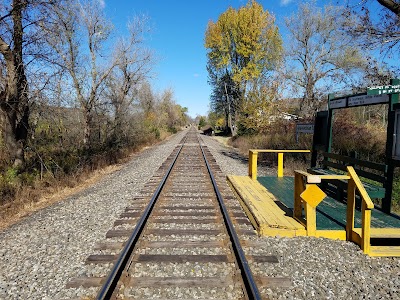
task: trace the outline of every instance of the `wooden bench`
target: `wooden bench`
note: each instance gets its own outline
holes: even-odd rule
[[[346,174],[346,166],[353,166],[358,176],[361,177],[364,186],[371,199],[372,198],[379,198],[381,199],[385,197],[385,188],[387,177],[387,165],[383,164],[366,161],[351,157],[331,153],[323,152],[323,159],[321,163],[321,166],[308,169],[308,172],[312,174],[322,175],[339,174]],[[331,180],[323,187],[329,191],[327,192],[336,193],[336,199],[343,201],[346,194],[343,192],[347,191],[347,181],[343,180]]]

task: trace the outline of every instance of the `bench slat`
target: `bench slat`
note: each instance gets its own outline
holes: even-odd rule
[[[354,169],[359,176],[362,177],[367,178],[380,183],[382,184],[387,181],[386,180],[385,176],[383,176],[366,171],[356,167],[354,167]],[[346,166],[340,164],[335,162],[329,161],[323,161],[322,164],[323,166],[332,168],[346,172],[347,170]]]
[[[337,154],[324,152],[322,156],[351,164],[353,164],[362,167],[364,167],[382,172],[384,173],[387,172],[387,165],[380,163],[376,163],[358,159],[346,156],[344,156]]]
[[[385,188],[380,186],[374,185],[370,183],[367,183],[363,182],[364,186],[371,198],[383,198],[385,195]],[[328,169],[314,168],[312,169],[308,169],[307,171],[312,174],[321,175],[325,175],[336,174],[336,173]],[[347,182],[346,182],[342,180],[336,180],[329,180],[328,182],[344,190],[346,190],[347,186]]]
[[[386,178],[383,176],[382,176],[372,173],[356,168],[354,168],[354,169],[358,176],[370,179],[374,181],[378,182],[382,184],[386,181]]]
[[[371,162],[337,154],[334,153],[322,152],[323,158],[321,163],[321,167],[309,169],[310,173],[321,175],[334,174],[338,174],[342,172],[347,173],[347,166],[352,166],[359,177],[375,181],[373,182],[362,182],[364,186],[371,198],[385,198],[385,188],[384,186],[387,181],[386,174],[387,176],[387,165],[380,163]],[[341,180],[328,180],[329,184],[336,187],[338,191],[338,197],[342,198],[342,193],[338,190],[347,191],[347,181]]]
[[[341,164],[329,161],[324,161],[321,163],[325,166],[333,168],[344,171],[345,173],[347,170],[346,166],[345,166]]]

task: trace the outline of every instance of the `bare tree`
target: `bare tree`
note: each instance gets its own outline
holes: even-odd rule
[[[369,0],[355,1],[349,0],[351,1],[347,1],[348,15],[354,22],[354,26],[348,28],[348,31],[355,37],[362,38],[364,47],[369,47],[375,49],[380,49],[383,55],[386,56],[397,55],[399,47],[400,37],[400,1],[382,0],[373,1]]]
[[[187,117],[186,114],[187,108],[182,107],[175,102],[173,89],[170,88],[163,91],[160,96],[160,102],[159,106],[162,113],[161,116],[161,122],[162,126],[165,126],[168,131],[172,132],[176,132],[180,126],[184,126],[187,121]]]
[[[16,166],[22,166],[25,160],[24,151],[28,135],[30,110],[29,103],[29,83],[27,77],[28,64],[33,70],[36,59],[45,55],[42,50],[42,35],[39,29],[39,23],[45,24],[47,20],[47,11],[54,5],[54,1],[24,0],[8,0],[0,4],[0,114],[0,119],[3,141],[10,160]]]
[[[105,59],[111,57],[109,49],[105,49],[105,42],[109,39],[112,28],[111,23],[106,19],[102,10],[95,0],[89,1],[71,1],[68,5],[59,7],[54,13],[53,27],[43,29],[47,31],[47,40],[56,53],[53,63],[69,75],[78,102],[84,117],[84,137],[83,142],[87,148],[91,148],[92,136],[92,130],[94,126],[94,121],[96,109],[100,101],[100,95],[106,80],[116,66],[116,62],[111,59]]]
[[[302,95],[300,114],[310,115],[321,107],[321,94],[328,92],[327,87],[332,88],[333,84],[338,85],[349,82],[354,74],[364,69],[366,65],[365,53],[361,54],[360,50],[350,35],[343,29],[348,23],[348,19],[344,17],[344,11],[342,7],[326,6],[322,9],[315,6],[314,2],[301,4],[297,13],[286,19],[286,24],[289,30],[292,43],[289,47],[287,55],[288,59],[287,64],[287,77],[295,86],[300,88]]]
[[[139,106],[141,110],[144,114],[146,118],[150,117],[150,115],[155,113],[155,112],[157,101],[156,97],[149,82],[145,80],[139,87],[137,93],[137,97],[139,102]]]
[[[113,109],[114,119],[112,139],[113,143],[119,143],[123,134],[123,128],[124,118],[127,112],[135,98],[135,94],[137,91],[138,85],[146,79],[150,73],[153,61],[153,57],[152,52],[144,47],[144,34],[148,32],[146,18],[142,17],[136,17],[129,25],[129,37],[119,40],[116,46],[114,56],[115,67],[106,82],[106,97],[109,101]]]

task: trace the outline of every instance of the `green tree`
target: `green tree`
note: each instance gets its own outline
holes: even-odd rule
[[[277,113],[277,102],[274,96],[278,94],[278,91],[270,86],[263,86],[259,88],[254,88],[249,92],[249,96],[247,101],[243,104],[242,111],[242,115],[239,121],[239,126],[240,134],[265,133],[266,129],[267,131],[272,119],[272,115]]]
[[[179,113],[180,117],[180,121],[182,126],[188,124],[189,122],[188,109],[187,107],[183,107],[179,105],[176,106],[176,107]]]
[[[205,126],[207,124],[206,119],[204,116],[200,116],[198,123],[198,127],[201,128]]]
[[[207,116],[209,124],[214,128],[217,130],[221,130],[224,126],[224,116],[216,113],[217,112],[211,111],[210,111]]]
[[[274,70],[281,59],[282,51],[282,41],[273,16],[255,1],[249,1],[247,5],[238,9],[230,8],[219,16],[217,22],[209,21],[205,36],[205,46],[208,51],[208,59],[207,66],[210,82],[213,87],[212,105],[216,112],[224,114],[226,118],[226,122],[231,129],[232,135],[236,133],[234,123],[240,113],[241,104],[246,100],[248,88],[262,84],[270,70]]]

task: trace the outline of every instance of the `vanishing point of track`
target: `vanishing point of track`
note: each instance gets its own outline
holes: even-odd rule
[[[231,292],[242,298],[261,299],[243,251],[219,190],[213,172],[211,162],[208,162],[206,154],[195,131],[190,130],[182,142],[170,165],[118,259],[105,283],[98,294],[98,299],[108,299],[121,293],[121,285],[125,286],[123,293],[129,293],[129,287],[134,287],[138,284],[154,285],[154,287],[177,284],[183,286],[210,290],[231,287]],[[147,276],[143,278],[135,276],[135,263],[150,262],[154,263],[171,262],[183,264],[199,262],[215,264],[220,270],[214,277],[178,277],[168,278]],[[220,254],[139,254],[150,248],[156,249],[165,247],[180,248],[194,249],[201,248],[201,253],[207,253],[207,248],[214,250],[218,248]],[[163,224],[173,223],[180,224],[193,224],[193,229],[163,229]],[[165,237],[160,241],[154,241],[155,232]],[[197,236],[201,238],[193,241],[184,236]]]
[[[208,149],[203,143],[196,131],[192,127],[156,173],[144,187],[139,196],[134,196],[131,203],[114,223],[114,228],[107,233],[108,242],[96,244],[95,250],[101,253],[87,257],[86,264],[113,264],[113,268],[107,277],[91,277],[71,281],[66,287],[87,287],[102,285],[97,295],[97,299],[172,299],[178,297],[182,299],[261,299],[258,286],[288,286],[288,278],[275,278],[259,276],[253,277],[248,262],[265,263],[277,263],[278,259],[274,256],[246,255],[242,247],[257,247],[257,242],[249,240],[243,237],[256,235],[249,221],[226,182],[225,177]]]

